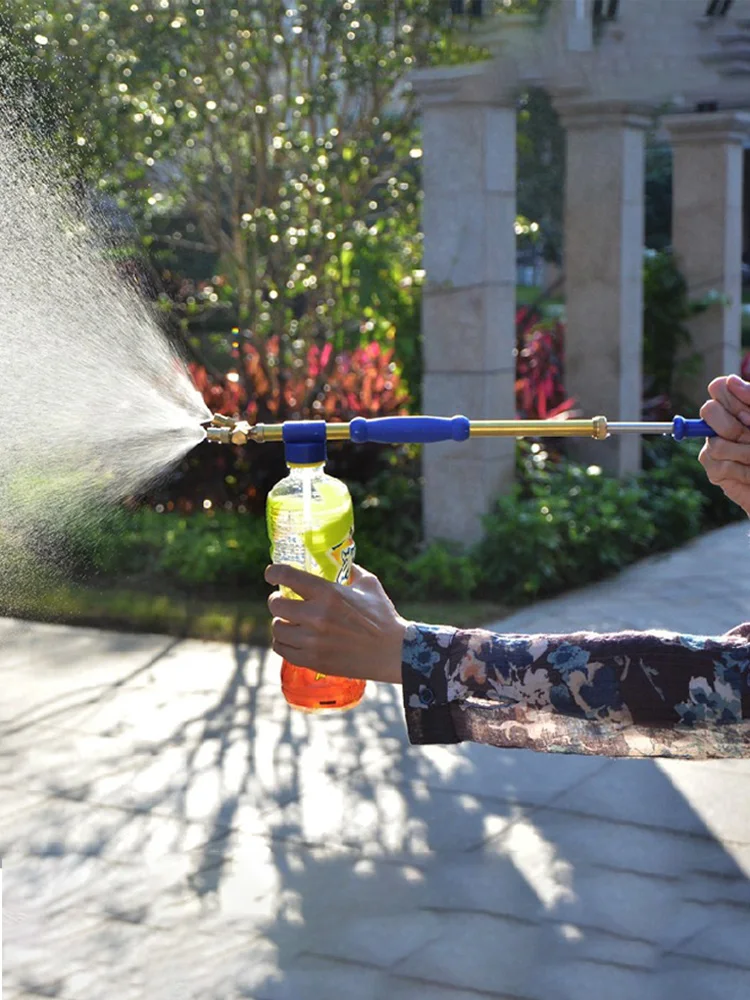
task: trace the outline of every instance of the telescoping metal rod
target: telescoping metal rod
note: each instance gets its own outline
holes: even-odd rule
[[[621,434],[630,433],[646,435],[648,434],[659,435],[671,435],[674,429],[672,422],[608,422],[607,429],[610,434]]]
[[[325,435],[328,440],[350,440],[355,443],[426,443],[450,440],[463,441],[469,438],[504,437],[587,437],[602,441],[612,434],[630,433],[647,434],[668,434],[679,440],[688,437],[710,437],[715,433],[703,420],[677,417],[671,422],[608,422],[604,416],[582,419],[560,420],[470,420],[463,416],[446,417],[424,416],[395,416],[369,419],[359,417],[349,422],[325,423]],[[304,440],[306,434],[320,437],[320,421],[289,421],[282,424],[255,424],[217,415],[207,429],[207,440],[219,443],[243,445],[251,441],[258,443],[277,441]]]

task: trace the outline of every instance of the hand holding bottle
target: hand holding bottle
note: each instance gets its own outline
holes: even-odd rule
[[[308,429],[303,422],[293,432],[300,430],[303,438],[286,442],[284,451],[290,473],[270,491],[267,501],[267,523],[273,563],[293,566],[338,584],[348,584],[355,555],[352,497],[344,483],[326,474],[324,468],[326,457],[325,425],[317,420],[314,427]],[[337,676],[320,662],[314,671],[290,657],[284,657],[281,669],[281,684],[284,697],[293,708],[308,712],[327,710],[346,711],[359,703],[365,692],[365,680],[350,675]],[[293,599],[298,596],[293,588],[282,588],[282,597]]]
[[[289,566],[277,564],[267,567],[265,578],[269,584],[290,589],[304,600],[289,599],[276,592],[269,598],[268,605],[273,617],[273,650],[289,661],[313,670],[322,669],[328,674],[395,683],[401,682],[401,651],[407,623],[398,613],[376,576],[354,565],[350,586],[335,584]]]

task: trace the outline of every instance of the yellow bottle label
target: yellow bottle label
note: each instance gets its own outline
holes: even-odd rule
[[[271,540],[271,557],[274,562],[293,565],[337,583],[344,584],[349,582],[355,557],[353,512],[350,498],[338,490],[329,492],[324,485],[314,506],[312,527],[301,530],[302,504],[298,497],[270,496],[267,511],[268,534]]]
[[[353,527],[346,538],[331,550],[331,557],[337,566],[337,570],[335,582],[341,584],[347,584],[350,580],[355,557],[356,548],[353,537]]]

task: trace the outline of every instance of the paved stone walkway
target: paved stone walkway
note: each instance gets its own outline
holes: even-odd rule
[[[4,868],[5,1000],[44,996],[70,1000],[418,1000],[748,1000],[750,990],[750,760],[704,763],[617,761],[499,751],[485,747],[409,748],[396,689],[372,689],[364,706],[342,717],[314,718],[288,712],[278,690],[278,661],[259,649],[0,621],[0,847]],[[728,527],[672,555],[641,564],[612,581],[525,610],[497,626],[517,630],[662,626],[702,632],[722,631],[750,616],[750,542],[745,524]]]

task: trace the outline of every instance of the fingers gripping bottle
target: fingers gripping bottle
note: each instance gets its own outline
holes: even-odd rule
[[[325,424],[321,421],[306,421],[284,426],[286,458],[290,473],[271,490],[267,503],[267,524],[273,562],[288,564],[341,584],[349,584],[354,560],[353,513],[351,497],[345,484],[324,472],[326,457]],[[282,691],[288,703],[295,708],[309,712],[350,709],[361,701],[365,688],[364,680],[336,677],[295,665],[283,659],[281,674]],[[295,598],[299,596],[283,588],[285,596]]]

